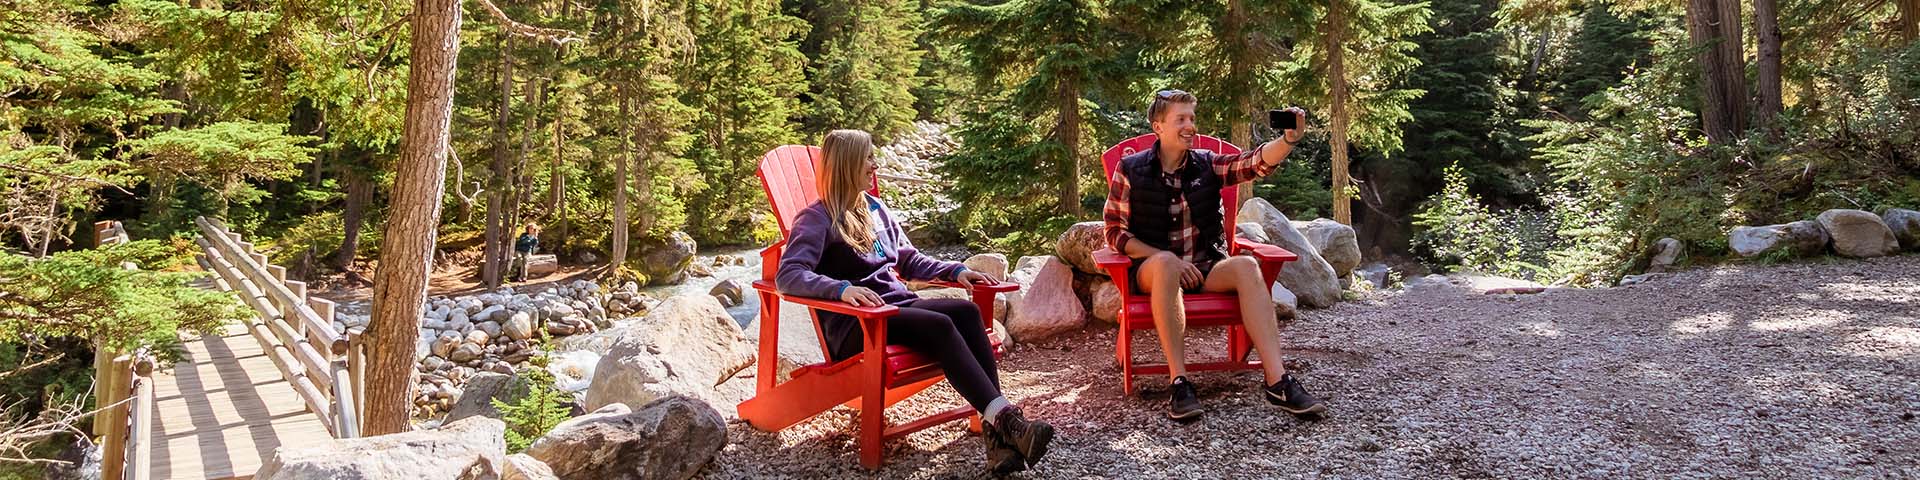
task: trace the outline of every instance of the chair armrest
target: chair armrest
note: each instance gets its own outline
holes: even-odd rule
[[[776,277],[785,244],[785,240],[779,240],[761,251],[762,261],[762,279],[769,282],[773,281]],[[774,292],[772,289],[767,291]]]
[[[874,307],[862,307],[839,301],[780,294],[772,281],[761,280],[753,282],[753,288],[760,291],[778,294],[782,300],[808,307],[864,318],[880,318],[891,317],[899,311],[898,307],[891,305],[882,305]]]
[[[1107,271],[1110,276],[1125,276],[1127,271],[1134,263],[1133,259],[1113,250],[1110,246],[1096,250],[1091,254],[1094,261],[1098,267]]]
[[[1245,238],[1236,236],[1234,240],[1236,253],[1243,253],[1250,254],[1262,263],[1275,262],[1290,262],[1299,260],[1297,255],[1281,247],[1254,242]]]
[[[991,284],[977,284],[973,285],[973,290],[982,292],[1003,293],[1017,291],[1020,285],[1006,281],[999,281]],[[968,287],[956,282],[946,281],[933,281],[928,283],[934,286],[950,288],[959,288],[964,289]]]

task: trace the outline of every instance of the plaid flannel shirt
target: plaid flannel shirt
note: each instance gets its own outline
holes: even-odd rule
[[[1123,168],[1116,167],[1108,179],[1109,191],[1103,214],[1105,225],[1105,238],[1110,247],[1124,255],[1126,243],[1135,237],[1129,226],[1131,214],[1131,185]],[[1223,187],[1229,187],[1252,181],[1270,174],[1279,165],[1267,165],[1261,161],[1259,147],[1232,155],[1212,155],[1211,168],[1221,178]],[[1168,250],[1190,263],[1206,268],[1211,265],[1200,265],[1198,242],[1199,228],[1193,224],[1184,194],[1173,195],[1168,212],[1176,217],[1176,226]],[[1185,192],[1178,169],[1162,172],[1161,181],[1175,191]],[[1189,149],[1184,157],[1187,165],[1200,161]],[[1222,235],[1232,235],[1233,231],[1227,230]],[[1159,161],[1157,157],[1151,161]]]

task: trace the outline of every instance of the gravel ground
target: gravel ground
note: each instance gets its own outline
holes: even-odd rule
[[[1387,294],[1307,313],[1284,328],[1290,366],[1334,408],[1331,417],[1317,422],[1299,421],[1270,407],[1257,395],[1258,372],[1195,375],[1207,413],[1199,422],[1182,425],[1165,419],[1165,379],[1142,377],[1138,396],[1122,397],[1112,351],[1115,329],[1097,327],[1016,348],[1000,365],[1008,395],[1034,418],[1054,423],[1059,435],[1044,463],[1020,475],[1033,478],[1413,478],[1446,477],[1551,478],[1672,478],[1787,477],[1920,478],[1920,314],[1920,255],[1859,261],[1833,259],[1785,266],[1731,266],[1682,272],[1630,287],[1491,296],[1449,291]],[[736,420],[730,424],[730,444],[703,477],[784,477],[981,478],[984,443],[955,422],[890,443],[887,466],[875,473],[860,469],[852,437],[853,410],[840,408],[778,433],[762,432]],[[961,403],[941,384],[895,408],[897,415],[928,412]],[[1223,352],[1220,329],[1195,331],[1195,357]],[[1155,344],[1150,332],[1141,332],[1135,345]],[[1150,347],[1139,358],[1159,358]]]

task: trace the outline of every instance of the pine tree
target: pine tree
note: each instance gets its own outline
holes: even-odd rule
[[[1347,166],[1352,144],[1389,155],[1402,149],[1400,125],[1412,118],[1406,104],[1424,92],[1414,88],[1402,88],[1397,81],[1419,63],[1410,53],[1417,47],[1408,38],[1430,30],[1428,3],[1394,4],[1378,0],[1333,0],[1318,12],[1318,39],[1298,44],[1294,63],[1290,64],[1283,78],[1296,98],[1311,99],[1325,113],[1332,152],[1333,213],[1336,221],[1352,224],[1350,200],[1352,188]]]
[[[956,134],[963,139],[963,147],[946,161],[945,169],[957,179],[957,187],[969,199],[985,194],[1007,198],[1031,198],[1053,193],[1056,213],[1078,215],[1082,209],[1081,183],[1095,177],[1086,174],[1091,137],[1086,119],[1091,102],[1087,100],[1097,72],[1108,59],[1103,37],[1107,15],[1101,2],[1089,0],[1016,0],[994,5],[954,4],[937,13],[935,27],[948,38],[957,38],[975,82],[974,103],[966,114],[967,120]]]
[[[625,265],[632,234],[637,231],[643,238],[661,238],[684,225],[686,198],[702,187],[690,162],[683,155],[693,138],[685,132],[696,113],[679,101],[680,88],[671,73],[694,52],[695,39],[686,22],[690,6],[677,2],[655,2],[647,4],[597,4],[595,16],[602,23],[592,30],[604,33],[590,44],[593,66],[599,69],[606,96],[614,105],[599,110],[601,124],[615,127],[612,133],[620,149],[607,156],[614,161],[613,195],[612,264]]]
[[[811,5],[809,19],[813,25],[812,41],[820,52],[808,69],[810,110],[805,124],[811,133],[836,129],[859,129],[873,133],[876,143],[884,144],[909,128],[916,117],[912,89],[924,82],[916,76],[923,53],[914,46],[918,33],[917,0],[846,0],[824,1]]]
[[[689,231],[701,244],[741,242],[752,229],[752,213],[764,208],[761,189],[752,181],[760,156],[778,145],[802,142],[793,120],[801,110],[796,97],[806,89],[804,70],[806,60],[796,41],[806,27],[803,21],[779,12],[777,2],[766,0],[735,0],[695,6],[689,18],[701,50],[682,76],[683,101],[699,113],[693,124],[695,140],[687,155],[697,167],[706,186],[688,202]]]

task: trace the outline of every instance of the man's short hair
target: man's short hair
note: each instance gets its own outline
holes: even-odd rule
[[[1158,121],[1171,104],[1197,104],[1197,97],[1190,93],[1176,89],[1169,89],[1156,92],[1148,110],[1149,122]]]

